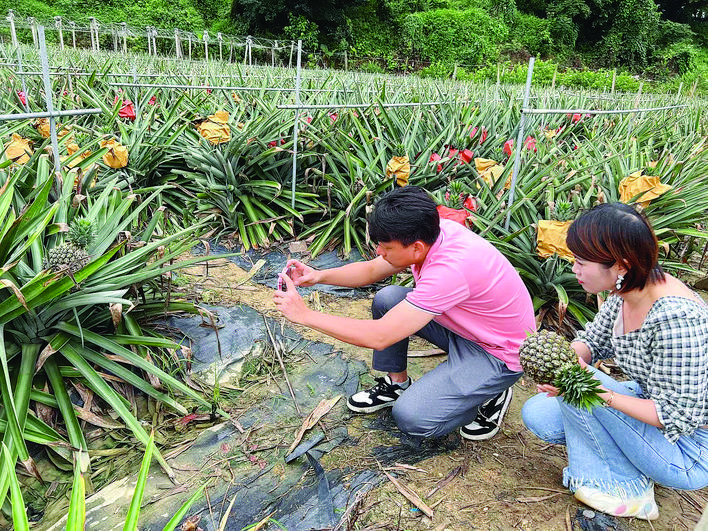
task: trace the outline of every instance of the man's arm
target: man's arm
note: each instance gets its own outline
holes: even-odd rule
[[[296,260],[290,260],[287,265],[291,267],[291,275],[296,285],[305,287],[317,284],[326,284],[354,288],[369,285],[389,277],[403,270],[403,268],[396,268],[379,256],[372,260],[361,262],[357,262],[334,268],[322,270],[316,270]]]
[[[291,279],[285,276],[284,280],[287,285],[288,290],[284,292],[275,292],[274,297],[275,306],[291,321],[317,330],[342,341],[358,346],[381,350],[415,333],[431,321],[434,316],[416,308],[406,302],[402,301],[386,313],[382,318],[373,320],[357,319],[342,317],[315,311],[307,307],[297,292]]]

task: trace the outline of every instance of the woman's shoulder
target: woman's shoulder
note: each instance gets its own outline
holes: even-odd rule
[[[694,298],[681,295],[665,295],[656,300],[646,320],[663,321],[673,319],[688,319],[695,320],[697,325],[701,324],[704,325],[708,324],[708,303]]]

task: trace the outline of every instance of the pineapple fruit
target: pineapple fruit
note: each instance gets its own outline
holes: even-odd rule
[[[94,236],[94,230],[91,221],[84,218],[73,223],[70,227],[66,237],[66,242],[48,251],[44,264],[45,268],[57,272],[65,270],[73,274],[89,263],[90,257],[86,249],[93,242]]]
[[[551,214],[552,219],[558,221],[569,221],[575,219],[576,215],[576,209],[572,202],[565,201],[559,200],[554,203]]]
[[[585,409],[589,411],[604,402],[598,393],[602,392],[599,388],[600,382],[593,377],[592,373],[579,365],[576,352],[564,338],[553,332],[545,330],[530,335],[525,339],[520,348],[520,362],[525,373],[534,381],[539,384],[551,384],[558,388],[566,403],[574,407]]]

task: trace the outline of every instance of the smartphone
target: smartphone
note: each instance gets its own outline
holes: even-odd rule
[[[287,287],[281,276],[278,276],[277,285],[277,289],[280,291],[287,291]],[[282,275],[287,275],[291,267],[286,265],[281,272]]]

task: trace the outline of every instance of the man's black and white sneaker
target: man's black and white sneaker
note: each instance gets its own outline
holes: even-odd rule
[[[511,387],[496,396],[483,403],[479,408],[477,416],[473,422],[460,428],[460,433],[463,438],[474,440],[485,440],[494,436],[499,430],[500,424],[511,402],[513,393]]]
[[[374,387],[359,392],[349,397],[347,401],[348,408],[353,411],[363,413],[370,413],[388,407],[392,407],[394,403],[398,398],[411,383],[410,377],[405,383],[398,384],[393,383],[387,374],[386,376],[375,379],[377,383]]]

